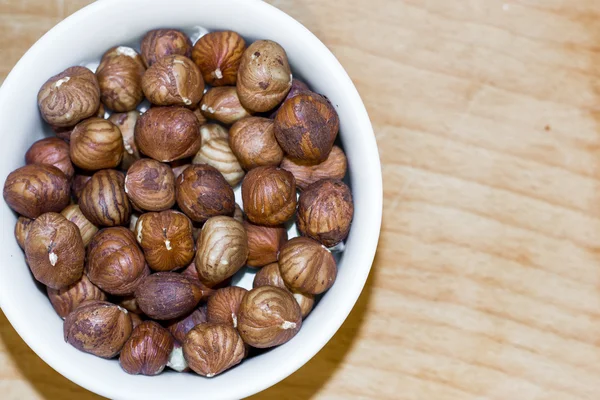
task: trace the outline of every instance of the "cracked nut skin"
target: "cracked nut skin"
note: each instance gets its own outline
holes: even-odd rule
[[[81,351],[109,359],[114,357],[119,353],[130,336],[133,329],[131,318],[127,310],[106,301],[92,300],[80,305],[66,317],[63,328],[65,341]]]
[[[210,288],[235,274],[245,264],[248,254],[248,241],[245,229],[242,224],[231,217],[223,216],[218,216],[209,219],[204,225],[198,239],[195,263],[200,281]]]
[[[219,31],[208,33],[199,39],[194,46],[192,52],[192,58],[200,70],[206,83],[214,87],[222,86],[235,85],[237,81],[237,75],[242,56],[246,48],[246,44],[243,38],[235,32],[231,31]]]
[[[124,188],[127,195],[133,206],[141,210],[148,211],[161,211],[169,209],[174,205],[176,200],[175,193],[175,177],[172,170],[169,165],[150,159],[145,158],[137,161],[130,167],[125,178]]]
[[[239,334],[233,327],[223,324],[218,324],[206,323],[195,326],[187,335],[183,344],[183,352],[185,359],[192,370],[200,375],[208,377],[213,377],[227,370],[240,363],[246,355],[246,348]]]
[[[51,125],[60,128],[72,127],[82,120],[95,115],[100,105],[100,90],[97,79],[93,72],[87,68],[79,66],[74,66],[67,69],[59,74],[52,77],[44,83],[39,92],[37,97],[38,105],[43,119]]]
[[[327,247],[332,247],[346,239],[349,233],[354,211],[352,196],[350,189],[346,184],[339,180],[325,179],[312,184],[299,195],[297,217],[297,226],[302,235],[306,236],[318,241]]]
[[[167,321],[166,327],[173,336],[179,343],[183,343],[188,332],[192,329],[197,325],[207,322],[207,315],[206,306],[203,306],[193,311],[188,315],[171,321]]]
[[[83,242],[84,246],[88,245],[92,239],[93,236],[98,232],[98,228],[89,221],[83,214],[77,204],[71,204],[61,211],[61,214],[67,219],[75,224],[79,229]]]
[[[169,162],[190,157],[196,154],[201,145],[200,126],[198,120],[192,111],[182,107],[153,107],[140,116],[135,127],[135,141],[140,151],[150,157],[161,162]]]
[[[14,234],[18,244],[24,250],[25,242],[32,224],[34,220],[23,216],[19,216],[15,225]]]
[[[96,72],[96,75],[101,93],[101,102],[110,109],[116,112],[124,112],[133,111],[140,104],[144,97],[142,89],[142,78],[146,69],[143,61],[141,57],[134,49],[124,46],[118,46],[107,51],[103,56]]]
[[[221,173],[215,168],[206,164],[190,165],[176,180],[176,191],[177,203],[181,210],[194,222],[204,222],[212,217],[222,215],[228,216],[233,214],[235,210],[235,199],[232,187],[227,182]]]
[[[59,289],[64,288],[78,281],[82,277],[85,254],[85,249],[77,226],[58,213],[50,212],[39,216],[33,223],[25,241],[25,254],[28,265],[36,280],[53,289]]]
[[[59,316],[63,319],[80,305],[86,301],[95,300],[105,301],[107,299],[105,293],[90,281],[84,273],[80,280],[65,288],[57,290],[58,289],[47,288],[47,294],[53,307]]]
[[[158,106],[169,106],[174,105],[194,107],[199,103],[203,95],[205,85],[200,71],[194,62],[186,57],[178,55],[172,55],[161,59],[148,68],[142,79],[142,86],[144,94],[151,103]]]
[[[267,40],[258,40],[251,44],[243,53],[240,65],[238,70],[237,85],[238,96],[242,105],[247,109],[254,112],[265,112],[273,109],[284,100],[292,86],[292,75],[285,50],[275,42]]]
[[[300,307],[290,292],[281,288],[270,286],[262,286],[253,289],[248,292],[242,301],[238,313],[238,330],[245,343],[256,348],[267,348],[277,346],[287,342],[293,338],[301,328],[302,318]]]
[[[252,267],[262,267],[266,265],[277,261],[278,254],[281,247],[288,239],[287,230],[282,226],[271,227],[252,224],[248,221],[244,221],[244,227],[246,231],[248,239],[248,258],[246,264]]]
[[[69,204],[70,200],[70,188],[69,181],[66,175],[56,167],[42,164],[31,164],[17,169],[10,173],[6,179],[3,191],[3,195],[4,199],[11,209],[19,214],[31,219],[36,218],[40,215],[47,212],[59,212]]]
[[[204,287],[192,278],[173,272],[159,272],[146,277],[139,286],[135,292],[135,296],[139,306],[146,315],[153,319],[160,320],[168,320],[180,317],[187,314],[192,311],[206,294]]]
[[[128,373],[134,375],[143,375],[152,376],[160,374],[166,366],[174,346],[174,339],[168,331],[157,323],[153,321],[143,321],[135,328],[127,341],[124,345],[120,353],[119,362],[123,370]]]
[[[73,177],[75,171],[69,155],[69,144],[63,140],[55,137],[50,137],[36,141],[28,150],[25,155],[25,161],[27,165],[32,164],[42,164],[54,166],[61,170],[69,179]]]
[[[275,137],[274,132],[274,122],[270,119],[259,117],[249,117],[235,123],[231,128],[229,132],[229,143],[232,150],[241,165],[246,171],[261,166],[278,166],[282,161],[284,154]]]
[[[136,110],[125,113],[114,113],[107,119],[120,129],[123,138],[124,150],[122,160],[118,168],[126,172],[133,163],[141,158],[139,151],[135,142],[134,134],[135,126],[140,115],[139,111]]]
[[[71,184],[71,193],[76,202],[78,201],[84,188],[87,183],[91,179],[91,175],[81,174],[76,174],[73,178]]]
[[[239,308],[243,298],[248,291],[246,289],[236,286],[231,286],[216,290],[209,298],[207,302],[207,309],[206,314],[208,322],[213,323],[225,324],[237,329],[237,316]]]
[[[238,97],[236,87],[232,86],[224,86],[222,87],[214,87],[208,90],[202,98],[200,105],[200,111],[205,118],[215,120],[227,125],[230,125],[244,118],[251,116],[251,113],[242,106]]]
[[[282,224],[294,216],[297,202],[295,181],[293,175],[289,172],[279,168],[270,167],[258,167],[251,170],[247,173],[242,183],[242,195],[244,210],[247,217],[252,223],[261,225],[274,226]]]
[[[162,58],[172,55],[179,55],[191,58],[192,46],[191,40],[183,32],[173,29],[158,29],[147,32],[141,43],[141,54],[145,64],[149,67]]]
[[[306,163],[320,163],[326,160],[332,148],[339,130],[339,117],[333,106],[323,97],[315,93],[304,93],[295,96],[285,101],[280,108],[275,119],[275,136],[281,147],[289,157],[300,160]]]
[[[200,149],[191,162],[194,164],[207,164],[215,167],[232,187],[236,186],[242,179],[245,173],[229,145],[227,131],[219,125],[213,124],[207,124],[200,128],[202,140],[202,144]]]
[[[329,289],[334,283],[337,273],[336,261],[330,251],[318,242],[312,239],[305,237],[297,237],[290,240],[282,246],[279,256],[279,264],[281,275],[284,281],[289,288],[304,293],[317,295]]]
[[[334,146],[325,161],[318,164],[310,164],[285,156],[282,161],[280,167],[291,172],[294,176],[297,186],[300,190],[304,190],[313,183],[323,179],[335,179],[340,180],[345,177],[347,170],[347,159],[342,149],[338,146]]]
[[[118,127],[108,120],[97,118],[89,118],[79,123],[74,129],[71,135],[70,144],[70,156],[73,163],[78,167],[85,170],[92,171],[117,167],[121,162],[123,156],[124,148],[123,137]]]
[[[120,296],[127,296],[132,294],[146,276],[150,273],[141,250],[136,243],[133,233],[125,227],[104,228],[94,236],[88,247],[86,270],[88,278],[96,285],[109,294]]]
[[[124,174],[115,170],[102,170],[95,173],[89,181],[85,185],[81,193],[78,203],[82,212],[86,218],[96,226],[112,226],[125,225],[129,223],[131,212],[131,206],[124,189]]]
[[[172,210],[169,210],[158,213],[153,212],[142,214],[139,218],[136,225],[136,238],[144,252],[145,258],[150,268],[155,271],[169,271],[185,267],[193,260],[195,253],[195,245],[192,233],[192,223],[186,215],[180,212]]]

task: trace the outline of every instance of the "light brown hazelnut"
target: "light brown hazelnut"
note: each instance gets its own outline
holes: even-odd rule
[[[238,330],[245,343],[257,348],[265,348],[277,346],[287,342],[293,338],[301,328],[302,318],[300,307],[290,292],[284,289],[271,286],[262,286],[253,289],[248,292],[242,301],[238,313]]]
[[[262,267],[266,265],[277,261],[278,254],[281,247],[287,240],[287,230],[282,226],[271,227],[258,225],[245,221],[244,224],[248,239],[248,256],[247,265],[254,267]]]
[[[198,120],[192,111],[182,107],[153,107],[140,116],[135,127],[135,140],[139,150],[148,156],[158,161],[168,162],[193,156],[199,149],[201,144],[200,127]]]
[[[86,301],[95,300],[105,301],[106,297],[105,293],[92,283],[85,274],[76,282],[69,286],[59,290],[48,287],[47,292],[50,301],[57,314],[63,319],[81,304]]]
[[[183,354],[190,368],[198,374],[209,378],[219,374],[241,362],[246,355],[246,349],[240,336],[236,330],[230,326],[222,324],[216,324],[206,323],[195,326],[187,335],[183,344]]]
[[[276,167],[258,167],[249,171],[242,182],[242,194],[244,210],[247,217],[252,223],[271,226],[279,225],[292,218],[296,210],[296,202],[297,204],[295,181],[293,175],[289,172]]]
[[[222,87],[214,87],[208,90],[202,98],[200,105],[200,111],[206,118],[216,120],[226,125],[230,125],[244,118],[248,117],[252,114],[242,106],[238,97],[236,87],[232,86],[224,86]]]
[[[309,163],[319,163],[326,160],[332,148],[339,130],[339,117],[334,107],[323,97],[315,93],[303,93],[286,100],[279,110],[275,119],[275,135],[280,146],[288,156]]]
[[[98,228],[89,221],[83,214],[77,204],[73,204],[66,207],[61,213],[66,219],[74,223],[79,229],[82,239],[84,246],[87,246],[90,242],[93,236],[98,232]]]
[[[82,304],[67,316],[64,323],[64,339],[78,350],[108,359],[116,356],[120,351],[132,332],[132,322],[127,310],[106,301],[92,300]]]
[[[305,190],[310,185],[322,179],[335,179],[340,180],[345,177],[347,169],[347,159],[342,149],[334,145],[326,160],[318,164],[308,164],[288,157],[284,157],[281,163],[280,167],[291,172],[295,178],[297,187],[301,190]]]
[[[151,103],[160,106],[169,106],[174,105],[195,107],[200,101],[204,92],[204,82],[201,74],[197,66],[189,58],[178,55],[172,55],[161,59],[148,68],[142,79],[142,86],[145,96]]]
[[[142,80],[145,70],[145,66],[143,61],[139,54],[132,48],[124,46],[118,46],[107,51],[103,56],[96,72],[96,74],[101,92],[101,102],[109,108],[117,112],[122,112],[133,111],[140,104],[144,97],[142,89]]]
[[[123,138],[118,127],[108,120],[97,118],[89,118],[79,123],[72,132],[70,143],[70,156],[73,163],[80,168],[91,171],[117,167],[121,162],[124,150]]]
[[[199,222],[203,222],[214,216],[221,215],[233,215],[235,207],[235,200],[233,190],[219,171],[215,168],[206,164],[199,164],[188,167],[177,179],[176,184],[176,189],[177,203],[180,208],[192,221]]]
[[[28,264],[36,280],[51,288],[56,289],[64,288],[78,281],[82,277],[85,254],[85,249],[77,226],[58,213],[50,212],[39,216],[33,223],[25,241],[25,253]]]
[[[195,253],[195,245],[192,233],[192,223],[186,215],[180,212],[172,210],[169,210],[158,213],[153,212],[142,214],[137,222],[136,231],[136,238],[143,250],[147,262],[150,268],[156,271],[169,271],[187,266],[193,260]]]
[[[231,217],[223,216],[218,216],[209,219],[204,225],[197,243],[197,250],[195,262],[199,278],[201,282],[210,287],[219,283],[233,275],[245,264],[248,254],[248,239],[244,228],[242,224]]]
[[[286,96],[291,89],[292,81],[292,75],[285,50],[275,42],[267,40],[258,40],[250,45],[243,54],[238,71],[237,86],[238,95],[242,105],[247,109],[254,112],[265,112],[274,109]]]
[[[135,142],[134,134],[135,126],[140,115],[139,111],[134,110],[126,113],[114,113],[109,118],[110,121],[120,129],[123,138],[124,150],[122,160],[119,168],[122,170],[127,171],[132,164],[141,158],[139,151]]]
[[[169,165],[150,159],[145,158],[137,161],[130,167],[125,178],[124,187],[126,193],[132,204],[140,210],[149,211],[160,211],[169,209],[174,205],[176,200],[175,193],[175,177]]]
[[[293,296],[296,300],[301,310],[302,318],[306,318],[312,310],[314,306],[315,300],[315,296],[311,294],[307,294],[296,291],[292,291]]]
[[[193,159],[193,164],[207,164],[216,168],[223,176],[228,183],[232,186],[236,186],[242,179],[245,173],[229,145],[227,138],[217,137],[210,131],[216,131],[225,130],[220,125],[208,124],[201,127],[202,144],[200,149]]]
[[[115,170],[102,170],[95,173],[90,180],[84,187],[81,193],[78,203],[83,214],[91,223],[97,226],[115,226],[128,224],[131,212],[131,206],[124,189],[124,174]]]
[[[236,203],[235,205],[235,209],[234,213],[233,218],[239,222],[243,223],[245,219],[245,217],[242,208]]]
[[[130,374],[136,375],[138,374],[152,376],[160,374],[166,366],[170,355],[174,346],[174,340],[171,334],[164,328],[154,321],[144,321],[135,328],[121,350],[119,362],[124,371]]]
[[[21,216],[20,215],[15,226],[14,234],[18,244],[23,250],[25,245],[25,241],[27,237],[32,224],[35,220]]]
[[[207,307],[203,306],[191,312],[189,315],[173,320],[167,322],[166,327],[169,331],[179,343],[183,343],[188,332],[197,325],[203,323],[207,323],[206,308]]]
[[[226,128],[222,126],[217,124],[212,123],[210,124],[205,124],[200,127],[200,134],[203,142],[212,140],[217,139],[221,139],[228,140],[229,136],[229,132]]]
[[[124,227],[115,227],[102,229],[94,236],[88,247],[86,270],[88,277],[92,282],[103,290],[112,295],[123,296],[131,295],[150,272],[145,263],[143,253],[136,243],[133,233]]]
[[[216,290],[209,298],[207,302],[207,320],[211,323],[217,323],[229,325],[235,328],[237,327],[237,315],[241,301],[248,291],[246,289],[236,286],[228,287]]]
[[[112,301],[116,304],[124,308],[128,311],[133,314],[138,314],[142,316],[143,312],[137,303],[135,296],[131,295],[120,298],[116,301]]]
[[[134,329],[142,323],[143,321],[139,314],[131,313],[129,314],[132,322],[132,328]]]
[[[229,85],[235,85],[237,80],[237,75],[242,55],[246,48],[246,44],[243,38],[235,32],[231,31],[218,31],[206,34],[197,41],[192,50],[192,58],[201,71],[205,82],[213,87]]]
[[[235,123],[231,128],[229,134],[229,143],[233,152],[244,169],[247,170],[260,166],[278,166],[282,161],[284,154],[275,137],[274,132],[274,122],[270,119],[259,117],[249,117]]]
[[[141,43],[141,54],[147,66],[150,66],[160,59],[172,55],[179,55],[187,57],[191,57],[192,47],[192,43],[188,36],[179,30],[171,29],[158,29],[147,32]]]
[[[69,145],[63,140],[53,137],[43,139],[39,140],[32,145],[25,154],[25,160],[26,164],[43,164],[55,166],[59,169],[69,178],[73,176],[75,171],[69,155]]]
[[[70,127],[75,125],[82,120],[95,115],[100,105],[100,90],[96,77],[92,71],[87,68],[79,66],[74,66],[67,69],[61,73],[50,78],[41,88],[38,94],[37,100],[39,109],[44,120],[55,127]]]
[[[288,287],[294,290],[309,294],[319,294],[329,289],[334,283],[337,273],[337,268],[335,260],[330,251],[318,242],[306,237],[297,237],[290,240],[282,246],[279,255],[279,265],[282,278]]]
[[[77,201],[80,197],[84,187],[91,178],[91,175],[81,174],[76,174],[73,178],[71,184],[71,193],[74,199]]]
[[[4,184],[3,195],[4,199],[11,209],[20,214],[28,218],[36,218],[40,215],[47,212],[59,212],[69,204],[70,190],[68,179],[64,173],[54,166],[39,164],[31,164],[17,169],[9,174]]]
[[[197,106],[199,107],[194,108],[193,111],[194,115],[196,116],[198,120],[200,125],[203,125],[207,123],[207,120],[202,113],[200,107],[200,105]]]

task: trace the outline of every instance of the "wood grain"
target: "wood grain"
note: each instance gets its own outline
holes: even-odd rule
[[[345,0],[336,2],[315,0],[273,0],[269,1],[301,21],[332,49],[357,85],[373,121],[383,163],[384,183],[384,223],[377,257],[370,279],[356,307],[337,335],[311,362],[283,382],[252,398],[258,399],[336,399],[535,400],[597,399],[600,387],[600,67],[600,3],[596,0]],[[96,398],[52,371],[30,351],[2,316],[0,320],[0,391],[10,399]],[[33,15],[16,0],[0,0],[0,23],[0,48],[9,56],[0,61],[0,74],[5,74],[36,37],[56,22],[45,14]],[[59,19],[85,2],[65,0],[56,4]]]

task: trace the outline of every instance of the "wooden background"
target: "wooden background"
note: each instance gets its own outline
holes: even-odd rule
[[[327,44],[345,66],[362,95],[372,119],[380,149],[384,175],[384,222],[378,253],[371,277],[356,307],[337,335],[311,362],[284,381],[253,399],[377,399],[470,400],[597,399],[600,394],[600,21],[600,0],[271,0],[273,4],[300,20]],[[0,391],[2,399],[98,399],[61,377],[31,352],[0,313]],[[90,1],[48,0],[0,0],[0,77],[4,77],[27,48],[51,26]]]

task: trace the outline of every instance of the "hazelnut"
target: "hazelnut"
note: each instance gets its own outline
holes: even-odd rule
[[[286,96],[291,88],[292,80],[292,75],[285,50],[275,42],[267,40],[258,40],[250,45],[243,54],[238,72],[237,83],[237,90],[241,103],[246,109],[256,112],[265,112],[274,109]]]
[[[26,164],[43,164],[55,166],[59,169],[69,178],[73,176],[75,171],[69,155],[69,145],[65,141],[55,137],[49,137],[35,142],[28,150],[25,155],[25,160]]]
[[[132,322],[127,310],[106,301],[92,300],[82,304],[67,316],[64,323],[64,340],[79,350],[105,358],[113,358],[119,353],[132,332]]]
[[[242,179],[245,174],[236,157],[229,146],[228,139],[211,135],[210,131],[217,131],[224,130],[220,125],[208,124],[201,127],[202,144],[200,149],[193,159],[193,164],[207,164],[216,168],[223,176],[228,183],[232,186],[236,186]]]
[[[87,246],[90,242],[93,236],[98,232],[98,228],[89,221],[83,214],[77,204],[73,204],[66,207],[61,213],[66,219],[74,223],[78,227],[84,246]]]
[[[105,118],[106,116],[106,110],[103,104],[101,102],[95,115],[95,116],[99,118]]]
[[[61,73],[52,77],[44,83],[39,92],[37,99],[39,108],[43,119],[51,125],[61,128],[75,126],[79,121],[95,115],[100,105],[100,91],[97,79],[93,72],[84,67],[78,66],[67,68],[67,69]]]
[[[135,296],[131,295],[120,298],[118,301],[114,301],[114,303],[122,307],[128,311],[133,314],[143,314],[143,312],[139,307],[135,298]]]
[[[143,59],[147,66],[150,66],[160,59],[170,55],[179,55],[187,57],[191,57],[192,47],[191,40],[183,32],[172,29],[158,29],[147,32],[141,43],[141,52]]]
[[[327,247],[332,247],[344,240],[349,233],[354,210],[352,195],[349,187],[340,180],[325,179],[310,185],[300,194],[298,202],[297,221],[298,229],[302,234],[318,241]]]
[[[281,247],[287,240],[287,230],[282,226],[278,226],[272,227],[256,225],[245,221],[244,224],[248,239],[248,256],[247,265],[254,267],[261,267],[277,261],[278,252]]]
[[[144,321],[142,319],[139,314],[131,313],[129,314],[132,322],[132,328],[134,329]]]
[[[32,224],[35,220],[21,216],[20,215],[16,222],[14,233],[17,242],[22,249],[24,249],[25,243],[27,237]]]
[[[329,289],[334,283],[337,273],[337,268],[335,260],[333,256],[329,250],[319,243],[309,238],[303,237],[297,237],[290,240],[282,246],[279,255],[279,265],[282,278],[288,287],[294,290],[309,294],[319,294]]]
[[[80,198],[83,189],[87,183],[91,179],[91,175],[80,174],[76,174],[73,178],[71,184],[71,193],[76,201]]]
[[[77,226],[58,213],[50,212],[41,215],[33,222],[25,241],[25,251],[27,262],[36,280],[53,289],[60,289],[68,286],[79,280],[82,276],[85,253],[85,249]]]
[[[202,113],[200,107],[200,105],[197,106],[199,107],[194,108],[193,111],[194,115],[196,116],[198,120],[200,125],[203,125],[207,123],[207,120]]]
[[[81,193],[78,203],[83,214],[91,223],[97,226],[111,226],[124,225],[129,222],[131,211],[131,206],[124,189],[124,174],[115,170],[102,170],[95,173],[90,180],[84,187]]]
[[[292,290],[293,297],[294,297],[301,309],[302,318],[306,318],[312,310],[314,306],[315,300],[315,296],[311,294],[306,294],[296,291]]]
[[[197,325],[203,323],[207,322],[206,307],[200,307],[192,312],[188,315],[168,322],[165,326],[178,342],[183,343],[185,339],[186,334],[193,328]]]
[[[288,156],[309,163],[319,163],[326,160],[331,150],[339,130],[339,117],[333,106],[323,97],[315,93],[304,93],[295,96],[285,101],[279,110],[275,119],[275,135],[281,147]]]
[[[142,79],[142,88],[147,99],[153,104],[160,106],[166,106],[175,105],[195,107],[200,101],[204,92],[204,82],[201,74],[197,66],[189,59],[183,56],[177,55],[172,55],[161,59],[148,68]]]
[[[122,348],[119,359],[120,364],[124,371],[130,374],[136,375],[138,374],[152,376],[160,374],[166,366],[170,355],[174,346],[174,340],[171,334],[164,328],[154,321],[144,321],[135,328],[127,341]]]
[[[302,319],[300,307],[290,292],[284,289],[271,286],[262,286],[250,290],[243,299],[240,305],[238,313],[238,330],[245,343],[257,348],[265,348],[277,346],[287,342],[295,336],[302,326]]]
[[[11,209],[24,216],[30,218],[35,218],[44,213],[49,212],[59,212],[69,204],[69,200],[70,191],[68,178],[57,167],[41,164],[31,164],[17,169],[9,174],[4,184],[3,195],[4,199]]]
[[[127,172],[124,183],[124,188],[127,195],[132,204],[139,209],[147,211],[160,211],[170,209],[175,203],[175,177],[169,165],[150,159],[140,159],[133,164]]]
[[[200,111],[206,118],[216,120],[226,125],[230,125],[242,119],[251,115],[249,111],[244,108],[241,104],[238,97],[236,88],[232,86],[225,86],[221,87],[215,87],[208,90],[202,98],[200,105]]]
[[[340,180],[345,177],[347,169],[347,159],[342,149],[334,145],[326,160],[318,164],[308,164],[288,157],[284,157],[281,163],[280,167],[291,172],[295,178],[297,187],[301,190],[305,190],[310,185],[322,179],[336,179]]]
[[[177,372],[189,372],[190,369],[184,357],[182,345],[178,342],[175,342],[173,350],[169,356],[169,360],[166,366]]]
[[[203,226],[197,245],[197,251],[195,259],[195,263],[200,281],[210,287],[215,285],[236,273],[245,264],[248,254],[248,239],[244,228],[242,224],[230,217],[224,216],[218,216],[209,219]]]
[[[70,137],[72,133],[74,126],[62,128],[51,126],[51,128],[55,134],[57,138],[58,138],[64,141],[68,144],[70,141]]]
[[[122,160],[119,168],[125,171],[127,171],[132,164],[141,158],[141,157],[134,139],[134,132],[135,126],[140,115],[139,111],[132,111],[125,113],[116,113],[111,115],[108,120],[118,127],[122,134],[124,149]]]
[[[216,324],[206,323],[195,326],[187,335],[183,344],[183,353],[186,360],[192,370],[198,374],[209,378],[219,374],[241,362],[246,355],[246,349],[240,336],[236,330],[230,326],[222,324]]]
[[[246,48],[246,44],[243,38],[235,32],[231,31],[218,31],[206,34],[197,41],[192,50],[192,58],[201,71],[205,82],[212,86],[236,85],[237,75],[242,55]]]
[[[291,88],[284,100],[284,102],[289,99],[299,94],[308,93],[312,92],[307,85],[303,82],[299,80],[294,78],[292,82]],[[269,117],[269,118],[273,119],[275,118],[280,107],[273,111]]]
[[[136,237],[138,242],[142,248],[147,262],[150,268],[156,271],[169,271],[187,266],[193,260],[195,253],[195,245],[192,233],[192,223],[186,215],[180,212],[172,210],[168,210],[158,213],[153,212],[142,214],[138,220],[136,228]]]
[[[239,222],[243,223],[244,221],[244,214],[242,209],[236,202],[235,207],[233,218]]]
[[[182,172],[192,164],[190,163],[184,163],[186,164],[182,164],[174,166],[171,167],[175,179],[177,179]]]
[[[231,286],[225,288],[219,289],[210,296],[207,302],[207,320],[211,323],[217,323],[229,325],[235,328],[237,327],[237,315],[241,301],[248,291],[243,288],[235,286]]]
[[[86,270],[89,279],[100,288],[110,294],[121,296],[131,295],[150,272],[145,263],[143,253],[137,245],[133,233],[124,227],[114,227],[101,230],[94,236],[88,247]]]
[[[210,124],[205,124],[200,127],[200,135],[203,142],[212,140],[217,139],[221,139],[228,140],[229,136],[229,132],[226,128],[222,126],[217,124],[212,123]]]
[[[148,156],[158,161],[168,162],[193,156],[199,149],[201,144],[200,127],[198,120],[192,111],[182,107],[154,107],[141,115],[135,127],[135,140],[139,150]]]
[[[108,120],[97,118],[89,118],[79,123],[72,132],[70,143],[70,156],[72,161],[77,167],[90,171],[117,167],[121,162],[124,150],[123,138],[118,127]]]
[[[292,218],[296,210],[296,190],[294,177],[291,173],[282,169],[268,166],[269,167],[258,167],[249,171],[242,182],[242,195],[244,211],[250,221],[256,224],[272,226],[279,225]]]
[[[106,297],[105,293],[92,283],[85,274],[76,282],[69,286],[59,290],[47,287],[47,293],[50,301],[57,314],[63,319],[81,304],[86,301],[95,300],[105,301]]]
[[[142,89],[142,80],[145,70],[145,66],[143,61],[139,54],[132,48],[124,46],[118,46],[107,51],[103,56],[96,72],[101,94],[101,102],[109,108],[117,112],[122,112],[133,111],[140,104],[144,97]]]
[[[284,154],[275,137],[274,132],[274,122],[270,119],[258,117],[249,117],[235,123],[231,128],[229,134],[229,143],[233,152],[244,169],[247,170],[260,166],[278,166],[282,161]]]
[[[214,216],[221,215],[233,215],[235,204],[235,200],[233,190],[219,171],[215,168],[206,164],[199,164],[188,167],[177,179],[176,184],[176,189],[177,203],[180,208],[192,221],[199,222],[203,222]]]
[[[195,264],[195,263],[192,259],[192,261],[186,268],[181,271],[181,274],[195,279],[199,281],[198,273]]]
[[[197,281],[192,278],[173,272],[159,272],[148,276],[142,282],[136,290],[135,295],[138,304],[144,313],[153,319],[160,320],[167,320],[177,318],[187,314],[193,310],[207,293],[202,285]]]
[[[134,212],[131,214],[129,226],[130,231],[134,232],[135,234],[137,222],[138,218],[139,220],[140,214]]]

